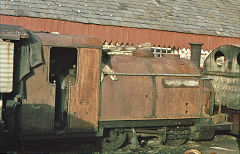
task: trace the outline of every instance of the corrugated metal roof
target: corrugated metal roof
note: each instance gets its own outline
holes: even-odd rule
[[[55,19],[91,24],[107,25],[128,27],[141,28],[188,33],[232,37],[240,38],[240,0],[229,0],[225,1],[215,0],[176,0],[172,1],[164,0],[92,0],[46,0],[42,1],[36,0],[0,0],[0,14],[5,15],[33,17]]]
[[[2,93],[7,92],[11,92],[13,87],[13,66],[14,54],[13,56],[14,50],[14,43],[2,41],[0,41],[0,92]]]

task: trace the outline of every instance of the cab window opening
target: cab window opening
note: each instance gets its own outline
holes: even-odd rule
[[[218,67],[219,67],[223,66],[226,60],[226,58],[224,54],[220,51],[217,51],[214,56],[215,62],[216,62]]]
[[[49,82],[52,83],[53,83],[58,80],[59,76],[67,76],[67,75],[72,73],[72,69],[78,69],[76,68],[77,64],[77,49],[75,48],[68,48],[52,47],[50,51],[50,65]]]

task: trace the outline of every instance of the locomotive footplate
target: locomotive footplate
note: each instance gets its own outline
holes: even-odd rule
[[[223,130],[228,131],[232,130],[232,123],[230,122],[225,122],[227,121],[217,124],[215,124],[211,127],[214,127],[214,130],[218,131]]]
[[[194,131],[207,131],[211,130],[218,131],[230,131],[232,128],[232,123],[228,122],[225,122],[227,121],[221,123],[209,125],[195,126]]]
[[[216,131],[231,131],[232,129],[232,123],[224,121],[224,122],[219,123],[215,124],[203,125],[199,125],[193,126],[191,131],[192,131],[190,138],[192,140],[211,140],[214,136]]]

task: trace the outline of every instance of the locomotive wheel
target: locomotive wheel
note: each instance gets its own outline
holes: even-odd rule
[[[125,143],[126,137],[127,137],[126,132],[115,130],[110,130],[110,132],[108,133],[110,133],[108,138],[104,138],[102,142],[102,147],[105,151],[106,150],[110,151],[118,148],[123,145],[124,141]]]
[[[165,143],[165,145],[172,146],[179,146],[183,144],[188,140],[186,139],[167,139]]]

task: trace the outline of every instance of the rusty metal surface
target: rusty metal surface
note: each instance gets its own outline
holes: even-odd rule
[[[97,38],[88,36],[80,36],[72,35],[56,34],[44,33],[40,33],[36,32],[36,33],[40,38],[42,42],[43,45],[58,46],[62,46],[73,47],[71,46],[78,47],[90,47],[101,48],[102,44]]]
[[[152,113],[152,93],[153,87],[151,77],[145,76],[117,76],[118,81],[113,81],[107,76],[103,79],[102,88],[102,98],[101,115],[100,119],[137,119],[146,117],[151,117]],[[111,64],[115,72],[124,73],[133,73],[145,74],[149,73],[149,72],[143,60],[141,60],[145,58],[130,57],[126,56],[114,56],[111,61]],[[138,103],[135,102],[140,102]]]
[[[186,118],[201,117],[201,110],[202,102],[201,98],[202,94],[201,91],[203,86],[200,78],[200,74],[196,66],[190,61],[183,59],[155,58],[157,59],[122,56],[114,56],[111,60],[111,64],[113,69],[116,73],[118,81],[111,80],[109,76],[105,77],[102,84],[102,99],[100,120],[134,120],[161,118]],[[193,80],[198,80],[199,86],[189,87],[172,87],[164,88],[162,81],[164,79],[171,79],[176,80],[183,79],[192,81]],[[158,74],[169,74],[165,76],[150,76],[155,73]],[[176,74],[188,74],[189,76],[173,76]],[[141,76],[141,74],[148,74],[148,76]],[[190,76],[196,74],[199,77]],[[131,73],[135,75],[127,75]],[[118,75],[119,72],[122,75]],[[128,74],[124,75],[124,73]]]
[[[238,113],[232,113],[231,117],[232,115],[232,121],[234,122],[233,125],[232,133],[236,135],[240,135],[240,112],[239,114],[240,110]]]
[[[54,130],[54,125],[55,103],[55,93],[56,89],[55,85],[51,85],[48,81],[47,75],[48,73],[48,65],[49,51],[47,47],[43,47],[44,57],[45,64],[40,66],[39,67],[34,69],[34,75],[29,78],[26,82],[27,92],[27,99],[23,102],[22,106],[21,119],[22,117],[21,124],[21,129],[23,134],[43,133],[44,132],[53,132]]]
[[[13,72],[14,54],[14,43],[2,41],[0,39],[0,92],[3,93],[8,93],[12,91],[13,87]]]
[[[203,89],[203,96],[204,102],[202,110],[203,114],[203,115],[208,116],[210,115],[211,116],[213,115],[214,105],[215,96],[215,92],[210,79],[206,78],[204,78],[206,79],[202,78],[204,86]]]
[[[0,38],[10,40],[20,40],[22,38],[28,38],[27,30],[26,30],[22,27],[21,26],[13,25],[9,24],[11,25],[1,24],[0,22]]]
[[[116,42],[126,44],[126,43],[131,44],[136,44],[144,42],[149,42],[153,45],[158,46],[158,45],[165,46],[169,46],[177,48],[188,48],[190,47],[188,43],[193,41],[200,42],[204,43],[203,48],[205,50],[212,50],[222,45],[227,44],[240,44],[240,38],[233,38],[213,36],[192,34],[181,33],[175,32],[154,30],[148,29],[144,29],[124,27],[110,26],[99,25],[78,23],[74,22],[57,20],[49,19],[45,19],[25,17],[19,17],[0,15],[0,23],[5,24],[18,25],[22,26],[27,29],[35,31],[55,32],[59,32],[62,34],[83,35],[87,35],[94,36],[100,39],[102,43],[105,41],[109,42],[116,43]]]
[[[216,101],[217,105],[220,103],[225,106],[226,106],[231,109],[233,109],[240,110],[240,61],[239,57],[240,53],[240,48],[236,45],[225,45],[215,49],[206,59],[204,63],[204,74],[208,77],[212,79],[212,83],[214,88],[216,92]]]
[[[101,54],[100,50],[96,49],[81,48],[79,52],[78,59],[78,68],[77,83],[71,87],[71,101],[69,105],[69,118],[68,116],[69,122],[69,129],[71,130],[82,131],[97,131],[98,127],[98,115],[99,99],[100,77],[100,64]]]
[[[200,117],[201,115],[201,106],[203,102],[202,102],[201,98],[202,94],[201,92],[202,86],[202,82],[199,78],[193,77],[157,77],[156,79],[156,83],[158,90],[157,89],[157,94],[156,115],[159,117],[173,118],[188,117]],[[171,74],[196,74],[200,75],[199,71],[195,65],[191,61],[184,59],[179,59],[179,60],[168,58],[161,58],[160,60],[156,59],[155,59],[151,61],[150,62],[154,71],[154,72],[158,73],[163,72]],[[179,87],[175,88],[164,88],[163,85],[162,80],[164,79],[172,79],[199,80],[199,86],[195,87],[187,87],[183,88]]]
[[[133,56],[139,57],[152,58],[153,57],[153,53],[151,48],[150,47],[148,48],[144,48],[140,49],[142,48],[136,50],[136,51],[133,52]]]
[[[176,60],[180,58],[180,55],[178,54],[163,54],[162,57],[163,57],[171,59],[176,59]]]

